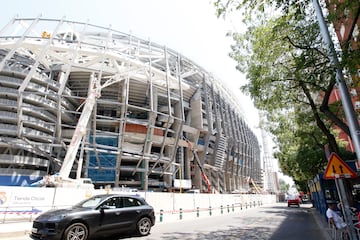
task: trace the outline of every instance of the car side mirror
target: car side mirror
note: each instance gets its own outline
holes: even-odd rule
[[[100,206],[100,210],[102,213],[105,209],[109,209],[111,208],[107,205],[104,205]]]

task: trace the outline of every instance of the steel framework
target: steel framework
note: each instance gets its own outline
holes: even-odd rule
[[[14,18],[0,32],[0,174],[4,176],[10,175],[39,177],[59,171],[64,164],[69,164],[69,176],[74,178],[81,176],[89,177],[99,186],[110,184],[116,187],[124,185],[143,189],[195,188],[206,189],[200,168],[211,183],[212,191],[227,192],[248,187],[249,176],[257,182],[262,181],[259,143],[244,119],[244,113],[234,95],[208,72],[187,58],[168,48],[112,29],[62,19]],[[63,160],[69,150],[77,122],[85,110],[90,120],[80,129],[81,135],[78,147],[74,147],[74,161]],[[93,110],[85,108],[92,89],[96,88],[95,84],[102,87],[95,99]],[[201,168],[194,161],[194,153],[198,156]]]

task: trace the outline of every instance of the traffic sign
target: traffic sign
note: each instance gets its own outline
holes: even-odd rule
[[[326,179],[345,178],[356,178],[357,176],[356,172],[349,167],[336,153],[331,153],[323,178]]]

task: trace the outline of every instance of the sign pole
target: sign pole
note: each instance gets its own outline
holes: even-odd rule
[[[351,240],[357,240],[357,235],[355,231],[354,225],[352,220],[352,216],[350,210],[349,202],[348,201],[347,196],[342,178],[336,178],[335,181],[336,186],[338,190],[339,199],[340,199],[342,207],[342,213],[344,214],[344,218],[349,230]]]
[[[324,173],[324,179],[334,179],[336,186],[338,195],[342,205],[342,210],[346,224],[347,224],[350,236],[349,236],[351,240],[357,240],[357,235],[355,231],[355,227],[352,221],[352,216],[350,210],[349,202],[347,196],[343,180],[345,178],[356,178],[357,176],[356,172],[349,167],[335,152],[330,154],[327,166]]]

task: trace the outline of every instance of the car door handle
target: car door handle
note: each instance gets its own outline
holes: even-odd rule
[[[122,213],[120,212],[116,212],[115,215],[118,216]]]

